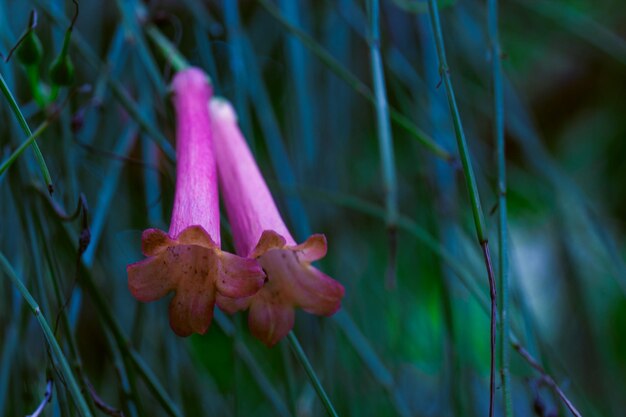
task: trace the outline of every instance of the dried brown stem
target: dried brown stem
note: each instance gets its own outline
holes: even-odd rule
[[[85,382],[96,407],[104,413],[110,416],[117,417],[124,417],[124,414],[122,410],[119,410],[109,405],[99,396],[90,382],[90,381],[85,378]]]
[[[545,370],[537,360],[535,360],[527,350],[517,342],[513,342],[513,347],[536,371],[540,373],[544,382],[551,387],[554,391],[561,399],[570,411],[575,417],[582,417],[582,415],[568,398],[551,376],[547,374]]]
[[[495,392],[495,356],[496,334],[496,313],[497,309],[496,302],[497,297],[495,280],[488,242],[485,240],[480,243],[484,258],[486,268],[488,273],[488,277],[490,293],[490,376],[490,390],[489,413],[489,417],[493,416]]]

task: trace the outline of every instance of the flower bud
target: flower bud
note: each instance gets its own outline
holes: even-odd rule
[[[60,86],[67,86],[72,84],[74,80],[74,66],[72,61],[68,54],[62,55],[55,59],[50,67],[50,78],[53,83]]]
[[[27,66],[31,66],[36,65],[41,61],[43,54],[43,48],[40,40],[34,31],[31,30],[24,38],[20,44],[16,52],[17,58],[23,65]]]

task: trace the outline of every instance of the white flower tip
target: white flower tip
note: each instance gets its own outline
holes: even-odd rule
[[[233,107],[229,101],[223,98],[219,97],[215,97],[210,100],[209,105],[209,109],[211,114],[213,118],[224,120],[237,121],[237,116],[235,111]]]

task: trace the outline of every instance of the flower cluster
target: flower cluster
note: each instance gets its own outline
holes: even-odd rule
[[[230,313],[247,309],[251,333],[268,346],[273,346],[293,328],[296,307],[313,314],[329,316],[339,309],[344,293],[343,286],[310,264],[326,255],[327,247],[324,235],[315,234],[301,244],[296,243],[281,217],[269,190],[238,126],[235,113],[231,105],[223,99],[212,98],[212,89],[207,76],[199,69],[191,68],[177,73],[172,85],[177,124],[177,169],[176,189],[169,233],[152,228],[143,232],[142,251],[147,258],[127,267],[129,288],[133,296],[143,302],[156,300],[171,292],[176,292],[169,305],[170,326],[180,336],[206,332],[211,322],[215,304],[224,311]],[[231,227],[237,256],[220,249],[220,227],[218,180]]]

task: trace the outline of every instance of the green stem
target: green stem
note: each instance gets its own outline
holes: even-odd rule
[[[149,367],[144,361],[140,354],[132,347],[129,341],[124,335],[121,326],[116,320],[107,302],[102,294],[99,290],[90,272],[88,263],[87,265],[83,256],[81,257],[79,265],[80,269],[81,284],[92,300],[97,311],[103,321],[105,326],[109,329],[125,360],[127,360],[136,368],[138,373],[143,379],[147,387],[153,394],[157,400],[171,417],[181,417],[182,415],[176,404],[172,401],[167,392]],[[71,241],[70,233],[68,229],[64,228],[66,240]]]
[[[122,19],[125,26],[132,38],[134,46],[140,59],[143,63],[147,71],[145,71],[157,90],[161,94],[167,93],[166,86],[162,78],[157,65],[148,48],[144,35],[140,29],[140,25],[138,21],[138,16],[145,14],[145,10],[142,10],[143,6],[139,4],[137,0],[116,0],[117,7],[122,15]]]
[[[187,69],[190,65],[184,57],[172,43],[160,32],[156,26],[152,25],[147,27],[146,32],[151,39],[157,46],[162,54],[169,62],[176,71],[181,71]]]
[[[498,17],[498,0],[487,0],[488,31],[489,32],[491,56],[493,100],[494,140],[496,144],[498,187],[498,242],[499,262],[498,275],[499,297],[498,301],[499,331],[498,345],[500,361],[500,369],[504,409],[504,416],[513,417],[512,398],[509,365],[510,367],[510,346],[506,337],[509,333],[509,319],[508,315],[509,301],[509,273],[507,215],[506,180],[505,133],[501,52],[499,40]]]
[[[91,417],[92,415],[86,401],[80,391],[79,386],[63,353],[48,323],[36,302],[28,290],[17,276],[14,270],[4,255],[0,252],[0,265],[6,274],[18,290],[35,316],[44,334],[46,340],[57,362],[60,371],[71,394],[75,404],[81,415],[85,417]]]
[[[107,303],[95,284],[92,277],[87,268],[82,268],[81,275],[83,282],[99,313],[107,326],[110,330],[123,355],[127,357],[136,369],[139,374],[144,380],[148,388],[155,396],[157,400],[164,408],[169,415],[173,417],[181,417],[182,415],[177,407],[171,399],[152,371],[139,354],[131,347],[120,326],[109,309]]]
[[[398,214],[396,170],[391,129],[384,74],[380,50],[379,5],[379,0],[368,0],[370,19],[370,54],[375,97],[375,104],[377,119],[378,143],[382,166],[385,197],[386,215],[385,221],[389,237],[389,261],[387,271],[387,287],[395,287],[395,270],[396,256],[395,252],[396,242],[396,225]]]
[[[36,145],[35,141],[46,129],[49,125],[49,120],[46,120],[38,127],[34,133],[31,133],[29,137],[23,142],[20,145],[5,161],[0,164],[0,175],[10,168],[10,167],[21,154],[32,144]]]
[[[61,324],[66,335],[67,344],[72,362],[72,366],[79,380],[81,392],[89,394],[86,376],[83,367],[82,362],[76,341],[67,314],[64,297],[61,290],[59,280],[55,268],[52,255],[46,239],[42,239],[42,243],[44,255],[49,268],[49,277],[52,281],[57,305],[61,307],[57,319],[61,321]],[[90,395],[85,399],[91,412],[94,413],[93,402]],[[42,236],[45,236],[42,229],[42,224],[38,224]]]
[[[476,281],[467,268],[456,259],[439,241],[411,219],[400,215],[398,223],[398,228],[410,234],[426,246],[438,256],[449,266],[461,283],[470,293],[485,313],[489,315],[490,307],[483,294],[475,284]],[[385,387],[393,387],[391,374],[384,368],[367,342],[364,336],[357,333],[355,324],[351,323],[346,313],[338,312],[334,317],[335,321],[340,325],[359,354],[377,380]],[[310,198],[318,200],[323,199],[342,207],[348,208],[367,215],[381,219],[385,216],[384,210],[379,206],[353,196],[328,192],[311,188],[307,188],[298,193]],[[511,346],[534,368],[537,361],[524,349],[525,353],[521,352],[522,347],[515,333],[515,329],[509,328],[508,339]],[[568,407],[573,403],[561,392],[563,400]],[[288,192],[295,192],[295,190],[284,190]]]
[[[240,336],[237,334],[235,326],[229,318],[222,312],[216,308],[214,319],[218,325],[227,336],[233,338],[235,351],[241,360],[245,363],[258,386],[274,408],[274,410],[280,417],[285,417],[290,415],[289,411],[271,382],[260,367],[252,354],[246,346],[241,340]]]
[[[338,417],[333,405],[325,391],[306,355],[293,331],[289,331],[287,338],[296,357],[305,370],[314,388],[322,402],[329,416],[334,417]]]
[[[439,69],[445,88],[449,106],[453,121],[456,139],[471,204],[474,220],[477,238],[481,247],[488,276],[491,304],[490,333],[490,384],[489,407],[489,417],[493,416],[493,410],[495,391],[495,364],[496,312],[496,293],[495,280],[486,233],[485,223],[470,154],[467,143],[449,73],[437,4],[435,0],[428,1],[430,19],[434,35],[435,44],[439,61]]]
[[[376,100],[371,90],[342,64],[327,51],[313,38],[305,32],[291,24],[274,4],[267,0],[259,0],[259,2],[268,12],[273,17],[293,35],[297,38],[333,72],[358,93],[368,100],[372,105],[376,105]],[[455,157],[442,147],[426,133],[414,124],[411,120],[395,109],[390,107],[389,112],[391,120],[437,156],[447,161],[454,162]]]
[[[148,121],[141,112],[138,106],[125,90],[121,83],[114,79],[104,69],[103,73],[110,88],[116,98],[128,113],[131,118],[136,121],[141,128],[157,145],[170,162],[175,162],[176,158],[176,154],[174,149],[167,139],[159,130],[156,126]],[[77,30],[74,30],[71,40],[78,52],[90,66],[99,71],[106,67],[106,66],[92,49],[90,45],[85,41]],[[45,2],[41,0],[34,0],[50,18],[59,25],[69,25],[68,19],[58,11],[53,4]]]
[[[36,104],[37,102],[38,107],[42,109],[46,106],[46,99],[42,93],[42,89],[40,84],[39,73],[38,69],[36,65],[30,65],[25,67],[30,89],[33,94]]]
[[[30,138],[33,135],[28,124],[10,90],[1,74],[0,75],[0,89],[7,99],[12,110],[22,129],[26,136]],[[44,158],[36,142],[32,140],[32,146],[43,177],[48,189],[49,193],[52,194],[54,189],[49,171]]]

